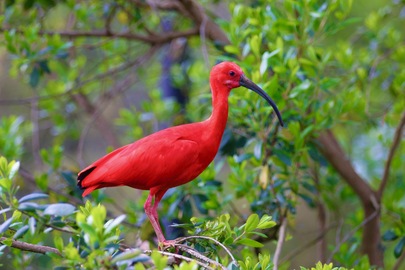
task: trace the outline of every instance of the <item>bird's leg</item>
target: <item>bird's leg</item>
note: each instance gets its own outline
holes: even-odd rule
[[[157,212],[157,206],[158,202],[155,196],[155,200],[153,206],[152,205],[153,195],[149,194],[149,195],[144,205],[144,208],[145,212],[149,219],[153,227],[158,238],[158,242],[161,243],[167,242],[162,232],[162,230],[159,223]]]
[[[145,212],[149,219],[153,227],[158,238],[159,245],[159,249],[163,249],[166,247],[174,246],[177,242],[174,240],[166,240],[161,228],[160,225],[157,211],[158,205],[166,190],[162,191],[160,191],[154,195],[149,194],[144,206]],[[154,199],[153,206],[152,204],[152,200]]]

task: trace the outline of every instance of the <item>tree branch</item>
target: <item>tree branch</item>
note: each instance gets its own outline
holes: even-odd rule
[[[281,251],[285,240],[287,223],[287,218],[285,215],[282,219],[279,234],[279,240],[278,238],[276,249],[273,257],[273,261],[274,267],[273,265],[273,270],[277,270],[278,269],[280,254],[281,256]]]
[[[16,248],[21,250],[26,251],[43,254],[49,253],[54,253],[58,255],[62,256],[58,249],[52,247],[39,245],[32,244],[20,241],[14,240],[12,240],[11,247]],[[4,244],[4,241],[8,240],[8,238],[2,237],[0,237],[0,243]]]
[[[336,224],[335,224],[328,227],[323,231],[320,232],[315,238],[300,246],[294,249],[288,254],[283,257],[280,261],[280,263],[283,263],[289,261],[294,258],[301,253],[305,251],[310,247],[316,244],[324,239],[328,232],[332,229],[336,227]],[[323,262],[324,264],[324,261],[320,261]]]
[[[350,161],[345,154],[331,130],[325,130],[318,138],[318,147],[328,161],[342,177],[343,180],[352,188],[359,198],[362,203],[364,214],[364,226],[362,238],[362,250],[368,257],[372,265],[383,267],[384,263],[383,256],[380,245],[381,243],[380,220],[380,201],[376,193],[355,171]]]
[[[318,148],[335,169],[350,186],[360,198],[361,202],[368,202],[372,196],[376,196],[374,192],[371,188],[357,173],[354,169],[350,161],[346,156],[342,148],[339,144],[336,138],[331,130],[327,130],[321,134],[318,138]]]
[[[69,30],[55,31],[50,31],[42,30],[38,31],[38,35],[60,35],[61,37],[74,38],[106,38],[121,39],[142,41],[151,45],[161,44],[166,43],[178,38],[195,36],[199,34],[199,28],[194,28],[188,30],[176,32],[170,32],[166,34],[143,35],[129,32],[121,33],[114,33],[109,30],[78,31]],[[6,28],[2,27],[4,28],[0,28],[0,32],[8,31],[13,29],[17,33],[23,34],[23,30],[11,28]]]
[[[396,129],[391,147],[389,151],[387,160],[385,166],[383,175],[381,183],[377,193],[379,200],[381,200],[385,188],[388,181],[389,176],[389,172],[391,165],[395,152],[399,145],[403,134],[405,123],[405,111],[404,111],[401,119],[399,124]]]
[[[345,235],[342,239],[342,240],[337,242],[334,249],[330,255],[326,263],[327,263],[331,262],[333,257],[336,252],[338,252],[342,244],[349,240],[354,234],[357,231],[364,226],[365,226],[380,214],[379,213],[378,211],[374,211],[371,215],[369,215],[358,225]],[[370,258],[370,263],[373,264],[371,261],[371,259]]]
[[[179,0],[183,8],[180,9],[184,15],[192,19],[196,24],[199,29],[203,23],[205,26],[201,28],[205,31],[204,35],[209,39],[215,42],[218,42],[225,45],[230,43],[229,39],[223,30],[214,22],[210,19],[208,15],[204,12],[204,8],[196,1],[190,0]]]

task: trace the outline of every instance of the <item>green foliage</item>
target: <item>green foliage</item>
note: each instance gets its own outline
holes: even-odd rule
[[[318,262],[315,267],[308,268],[302,267],[301,266],[301,270],[345,270],[348,268],[340,267],[333,267],[333,263],[327,264],[323,264],[320,262]]]
[[[0,117],[0,145],[1,153],[4,157],[9,158],[18,158],[22,155],[23,151],[23,140],[24,136],[27,131],[27,128],[23,121],[23,117],[12,116],[8,117]]]
[[[253,238],[258,236],[263,237],[267,236],[256,230],[262,230],[274,227],[276,224],[269,216],[265,215],[260,218],[257,214],[251,214],[244,225],[232,228],[231,230],[230,219],[230,214],[224,214],[211,221],[202,222],[196,218],[192,218],[191,221],[194,225],[193,231],[192,235],[202,235],[211,237],[226,245],[241,245],[258,248],[263,247],[263,244],[253,239]]]

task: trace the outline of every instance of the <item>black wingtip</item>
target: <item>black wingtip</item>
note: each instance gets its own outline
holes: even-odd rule
[[[86,188],[82,186],[82,181],[97,167],[92,167],[88,169],[79,173],[77,180],[77,185],[80,189],[84,189]]]

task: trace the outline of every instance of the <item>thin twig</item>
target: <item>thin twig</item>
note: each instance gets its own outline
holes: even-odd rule
[[[41,167],[43,163],[40,154],[40,137],[39,132],[40,134],[39,119],[39,113],[38,100],[32,100],[31,104],[31,122],[33,127],[32,130],[32,139],[31,137],[32,152],[34,159],[34,163],[37,168]]]
[[[378,215],[379,211],[380,210],[378,210],[374,212],[365,219],[358,225],[344,236],[342,240],[337,243],[334,249],[330,255],[326,263],[330,263],[335,253],[340,249],[341,245],[347,241],[352,237],[354,233],[364,226]]]
[[[378,198],[381,200],[384,190],[388,181],[389,176],[389,172],[391,165],[395,152],[399,145],[404,130],[405,122],[405,111],[404,111],[399,124],[396,129],[393,140],[393,142],[390,148],[386,164],[385,165],[383,176],[379,189],[377,193]]]
[[[118,93],[122,92],[126,89],[128,85],[134,83],[136,76],[131,75],[122,81],[111,91],[102,97],[104,100],[97,101],[98,106],[96,110],[92,114],[92,119],[83,131],[80,137],[78,147],[78,152],[77,156],[80,164],[84,164],[83,153],[85,139],[91,127],[90,123],[92,123],[101,115],[102,111],[106,106],[100,106],[101,103],[112,100],[111,97]],[[158,47],[154,46],[149,49],[147,53],[132,62],[132,69],[135,69],[144,63],[152,57],[156,51]]]
[[[277,270],[278,269],[280,254],[281,256],[281,251],[285,240],[287,223],[287,218],[285,215],[282,219],[280,228],[279,233],[279,240],[278,238],[276,249],[273,257],[273,261],[274,267],[273,265],[273,270]]]
[[[179,254],[172,253],[164,251],[159,251],[157,250],[155,251],[161,254],[166,256],[171,257],[177,258],[188,262],[195,262],[199,265],[205,268],[205,269],[214,270],[215,270],[214,268],[210,267],[203,263],[197,260],[190,258],[187,257]],[[143,252],[148,255],[152,254],[152,250],[144,250]]]
[[[324,239],[329,230],[336,227],[336,223],[334,226],[330,226],[324,230],[320,233],[313,239],[304,244],[305,245],[300,246],[293,250],[291,252],[280,259],[280,264],[289,261],[293,258],[294,258],[302,252],[306,251],[308,248],[316,244],[323,239]]]
[[[62,256],[58,249],[52,247],[39,245],[33,244],[28,243],[16,240],[12,240],[11,247],[26,251],[43,254],[49,253],[54,253],[58,255]],[[8,238],[4,237],[0,237],[0,243],[4,244],[4,241],[8,240]]]
[[[213,238],[206,236],[186,236],[188,237],[184,237],[176,239],[177,244],[178,243],[181,243],[190,239],[204,239],[209,240],[215,243],[223,248],[231,258],[233,263],[236,265],[238,265],[238,264],[236,260],[228,248],[223,244],[217,240]]]
[[[187,253],[203,262],[204,262],[209,265],[210,264],[212,264],[224,270],[226,270],[226,267],[221,264],[220,263],[205,256],[200,253],[194,249],[186,245],[175,245],[175,247],[182,251]]]
[[[147,52],[143,54],[143,56],[134,60],[100,74],[96,74],[96,75],[90,78],[76,83],[72,88],[68,89],[62,93],[50,95],[35,96],[33,97],[21,99],[6,99],[0,100],[0,106],[6,106],[25,105],[30,104],[33,102],[37,102],[41,100],[57,99],[63,96],[73,94],[77,90],[92,82],[101,80],[105,78],[119,73],[135,66],[139,66],[141,61],[142,63],[145,57],[150,57],[155,54],[160,47],[159,44],[151,47]]]

